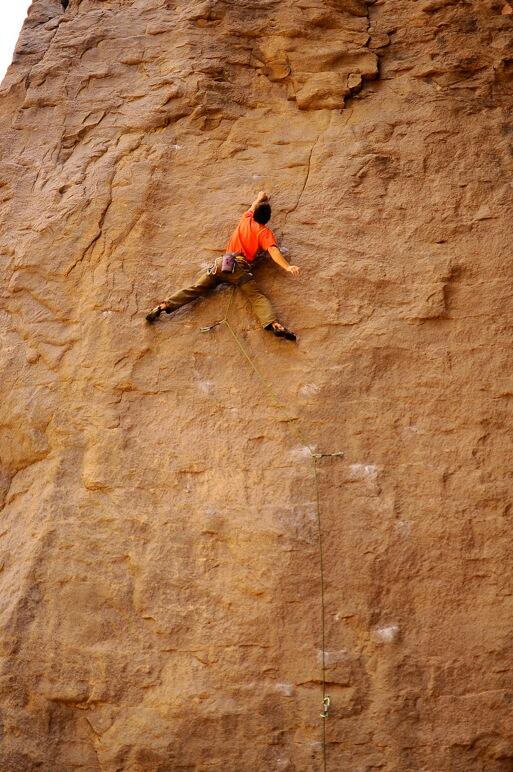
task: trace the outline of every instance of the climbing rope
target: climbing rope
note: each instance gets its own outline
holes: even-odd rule
[[[326,692],[326,624],[325,583],[325,569],[320,489],[317,465],[322,458],[329,457],[343,457],[344,453],[340,451],[332,453],[318,453],[314,452],[304,437],[300,428],[294,423],[298,418],[287,417],[287,423],[291,424],[293,431],[303,447],[307,448],[312,464],[313,477],[315,492],[316,514],[318,537],[320,578],[321,634],[321,678],[322,710],[320,714],[322,720],[322,756],[323,772],[327,770],[326,720],[329,715],[331,701]],[[283,408],[271,383],[258,367],[254,359],[249,353],[235,330],[228,320],[228,315],[235,294],[236,286],[233,285],[223,318],[206,327],[201,328],[201,332],[208,332],[218,326],[223,325],[228,329],[240,353],[249,364],[261,383],[265,392],[271,397],[272,406],[279,409]]]

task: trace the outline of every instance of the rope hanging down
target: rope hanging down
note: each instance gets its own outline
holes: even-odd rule
[[[323,719],[322,726],[323,772],[327,770],[326,729],[326,719],[328,718],[331,701],[326,692],[326,629],[324,555],[322,529],[320,490],[317,465],[319,461],[326,457],[343,457],[344,453],[340,451],[332,453],[318,453],[314,452],[304,437],[299,427],[294,423],[298,418],[287,418],[287,422],[291,424],[293,430],[303,447],[307,448],[312,464],[313,477],[315,492],[318,538],[320,577],[321,633],[321,670],[322,710],[319,716]],[[226,326],[242,356],[246,359],[257,376],[268,395],[272,397],[273,408],[283,409],[272,385],[255,363],[227,318],[235,293],[235,285],[230,295],[223,318],[208,326],[200,328],[202,332],[208,332],[220,325]]]

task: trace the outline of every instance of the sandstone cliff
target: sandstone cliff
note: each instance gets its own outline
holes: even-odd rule
[[[326,768],[331,772],[513,770],[511,495],[512,456],[511,282],[513,14],[506,0],[153,0],[72,0],[65,14],[58,0],[34,0],[0,96],[1,383],[0,420],[1,769],[6,770],[311,771],[323,769],[323,726],[326,731]],[[238,295],[229,312],[230,323],[281,402],[276,406],[224,325],[205,335],[199,329],[222,317],[228,295],[224,291],[150,328],[143,313],[220,253],[238,215],[261,187],[272,192],[274,231],[304,272],[298,282],[266,265],[259,278],[300,340],[296,347],[264,335]],[[324,542],[326,680],[332,710],[323,725],[320,576],[315,469]]]

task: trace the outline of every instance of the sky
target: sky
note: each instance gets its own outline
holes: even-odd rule
[[[23,23],[26,17],[31,0],[9,0],[1,2],[0,0],[0,81],[4,78],[7,69],[12,60],[14,49]]]

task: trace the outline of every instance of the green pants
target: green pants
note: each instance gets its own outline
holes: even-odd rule
[[[205,271],[200,272],[191,286],[183,288],[172,295],[164,301],[173,311],[194,300],[207,294],[221,283],[229,283],[238,286],[249,302],[261,325],[265,327],[276,320],[276,315],[270,301],[259,289],[251,273],[238,265],[233,274],[223,274],[223,278],[216,277]]]

